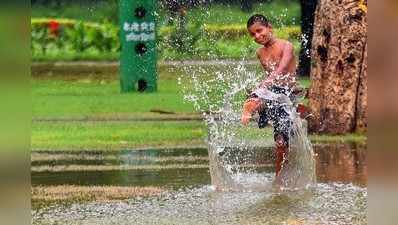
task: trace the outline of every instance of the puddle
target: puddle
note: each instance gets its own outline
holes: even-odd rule
[[[316,166],[317,182],[320,183],[334,182],[351,183],[362,187],[366,187],[368,179],[367,173],[366,154],[367,156],[366,145],[350,144],[330,144],[328,145],[315,146],[314,150],[316,154]]]
[[[88,171],[80,172],[81,171],[73,172],[38,172],[32,173],[32,185],[60,185],[64,184],[75,185],[109,185],[132,186],[163,186],[175,188],[192,185],[199,185],[210,184],[209,168],[189,169],[179,169],[155,170],[150,169],[142,170],[108,171],[94,171],[86,172]]]
[[[133,224],[224,224],[232,225],[237,224],[323,224],[327,225],[334,224],[366,224],[366,204],[367,194],[366,189],[349,184],[319,184],[311,191],[300,193],[272,194],[264,192],[215,192],[210,185],[197,188],[187,188],[170,192],[159,197],[139,198],[127,201],[110,202],[106,203],[93,202],[84,204],[76,204],[66,207],[57,207],[38,210],[33,213],[34,224],[124,224],[129,221]]]
[[[32,210],[32,224],[125,224],[130,221],[135,224],[328,224],[366,224],[367,186],[366,146],[353,144],[328,144],[326,145],[315,145],[317,183],[311,190],[279,194],[272,192],[218,192],[211,186],[206,149],[186,149],[124,151],[118,152],[32,152],[32,186],[80,185],[85,186],[115,186],[160,187],[170,190],[158,196],[140,197],[117,201],[99,202],[95,201],[76,203],[67,206],[54,204],[49,206]],[[272,180],[273,176],[273,161],[270,147],[257,150],[253,166]],[[44,171],[37,170],[45,165],[48,169]],[[101,166],[102,170],[86,169]],[[71,165],[75,166],[76,170],[70,171]],[[60,170],[56,172],[51,171],[54,167]],[[108,167],[117,169],[103,170]]]
[[[89,185],[131,185],[144,186],[149,184],[177,188],[194,185],[210,185],[207,153],[207,149],[170,149],[168,150],[149,150],[110,152],[32,152],[32,164],[31,181],[33,186],[38,185],[57,185],[66,184]],[[315,145],[314,150],[316,154],[316,167],[317,181],[322,183],[335,182],[352,183],[359,186],[365,187],[367,183],[366,156],[366,146],[351,144],[326,144],[324,145]],[[272,148],[263,148],[255,152],[253,165],[259,167],[259,171],[272,173],[273,169]],[[51,170],[57,168],[56,173]]]

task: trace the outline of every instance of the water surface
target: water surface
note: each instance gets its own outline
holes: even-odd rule
[[[123,151],[119,153],[101,152],[32,152],[32,186],[39,186],[70,184],[81,185],[151,186],[165,187],[168,191],[158,196],[128,199],[122,201],[94,202],[82,202],[64,206],[56,204],[32,210],[32,224],[187,224],[328,224],[366,224],[367,188],[366,146],[353,144],[314,145],[316,156],[316,173],[318,182],[312,189],[280,193],[276,192],[245,191],[239,192],[218,192],[211,186],[206,149],[186,149]],[[269,179],[273,179],[273,168],[272,149],[264,148],[257,151],[257,171]],[[102,166],[102,170],[95,170],[96,165]],[[50,168],[58,168],[55,173]],[[76,165],[71,170],[70,165]],[[38,168],[48,168],[42,171]]]

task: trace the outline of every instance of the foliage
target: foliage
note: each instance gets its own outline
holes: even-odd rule
[[[101,22],[105,19],[109,21],[114,24],[118,24],[119,10],[119,0],[77,0],[65,0],[58,3],[54,2],[54,0],[42,0],[42,2],[32,3],[31,6],[31,18],[41,18],[43,17],[56,18],[56,17],[73,19],[85,21],[90,22]]]
[[[196,53],[195,48],[192,46],[195,46],[196,42],[201,38],[202,32],[201,27],[198,23],[194,26],[189,28],[183,25],[179,26],[172,27],[171,32],[167,35],[165,35],[166,46],[171,47],[169,48],[174,49],[180,54],[189,54],[191,55]]]
[[[241,1],[221,1],[201,2],[193,5],[191,0],[187,2],[188,6],[184,20],[184,26],[181,26],[181,18],[173,18],[179,15],[173,15],[165,5],[160,2],[157,12],[157,18],[158,36],[157,43],[160,59],[169,60],[178,59],[193,59],[254,58],[253,50],[258,46],[248,38],[245,25],[248,18],[255,13],[260,13],[266,15],[273,25],[278,37],[290,39],[295,43],[299,43],[300,30],[298,24],[300,13],[300,2],[296,0],[270,1],[254,1],[250,10],[242,11]],[[119,0],[81,1],[73,1],[55,0],[45,1],[37,0],[32,4],[31,41],[32,59],[36,61],[55,60],[117,60],[120,52],[118,10]],[[49,32],[50,23],[55,21],[60,25],[56,36]]]
[[[246,11],[242,11],[238,1],[206,1],[198,0],[206,4],[196,4],[192,7],[188,7],[187,20],[191,22],[198,20],[203,21],[207,24],[245,24],[249,16],[255,13],[260,13],[266,15],[275,27],[297,25],[300,18],[300,4],[298,0],[263,0],[258,3],[253,4],[252,10]],[[55,0],[47,0],[40,3],[32,4],[31,14],[32,18],[43,17],[58,17],[95,22],[102,22],[104,18],[110,21],[115,25],[119,23],[118,18],[119,9],[118,0],[74,1],[67,0],[61,1],[63,4],[51,4]],[[158,12],[158,23],[163,26],[168,24],[172,16],[167,7],[160,3]],[[192,0],[181,2],[194,2]],[[225,4],[220,4],[222,2]]]
[[[88,59],[93,60],[102,59],[113,60],[117,59],[121,47],[119,40],[119,27],[112,24],[106,21],[102,23],[83,22],[69,19],[55,19],[37,18],[31,20],[31,44],[33,60],[60,59],[65,60]],[[182,59],[209,59],[232,58],[254,58],[253,53],[258,46],[251,39],[248,35],[244,25],[213,25],[209,24],[203,25],[200,22],[183,27],[165,26],[158,28],[158,35],[157,44],[160,58],[165,60]],[[298,51],[298,46],[300,34],[300,29],[297,25],[274,30],[277,37],[288,39],[296,45]]]
[[[40,53],[45,55],[47,51],[70,52],[74,52],[81,53],[89,50],[93,50],[99,53],[119,52],[120,46],[118,36],[119,29],[111,23],[105,21],[103,24],[89,23],[84,23],[80,21],[65,19],[31,19],[31,46],[33,55]],[[51,26],[51,24],[59,24],[58,28]]]
[[[192,21],[199,20],[203,21],[207,24],[218,25],[223,24],[221,25],[240,24],[245,25],[250,16],[257,13],[265,15],[273,25],[276,28],[299,25],[300,17],[300,5],[298,1],[284,1],[278,0],[273,2],[266,1],[254,5],[253,10],[247,11],[242,11],[238,5],[230,4],[211,4],[205,7],[200,7],[189,10],[187,16],[188,21]]]

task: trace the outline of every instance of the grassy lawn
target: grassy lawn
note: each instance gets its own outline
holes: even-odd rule
[[[192,105],[183,102],[182,93],[179,92],[177,81],[173,80],[160,80],[158,84],[159,88],[158,92],[145,94],[137,93],[120,94],[119,81],[102,81],[87,79],[83,79],[76,81],[52,80],[32,80],[33,90],[32,89],[33,100],[33,108],[32,112],[34,118],[89,118],[93,119],[98,118],[132,118],[151,117],[157,115],[149,111],[162,111],[178,113],[194,113]]]
[[[163,122],[159,121],[153,122],[128,122],[125,121],[121,122],[39,122],[33,123],[32,128],[31,144],[32,150],[39,149],[64,150],[117,150],[148,147],[168,147],[186,145],[203,145],[206,133],[206,129],[204,123],[200,121],[182,122]]]
[[[103,121],[99,122],[34,122],[32,125],[31,145],[32,151],[39,150],[99,150],[108,151],[141,148],[172,148],[178,146],[206,146],[207,128],[204,122],[200,121],[141,121],[120,121],[112,122]],[[366,144],[366,136],[358,134],[334,135],[311,135],[310,138],[313,143],[345,143],[350,142]],[[237,130],[242,131],[242,136],[246,139],[262,140],[266,139],[272,140],[272,132],[270,127],[260,130],[253,126],[250,128],[240,128]]]
[[[171,72],[163,69],[159,71],[158,91],[153,93],[133,93],[121,94],[119,83],[116,76],[112,75],[105,77],[81,75],[66,75],[62,77],[42,77],[32,79],[32,114],[34,119],[123,119],[136,119],[160,117],[171,117],[198,114],[194,109],[193,105],[183,101],[183,95],[180,86],[177,81],[178,74],[182,72],[178,71]],[[308,78],[299,80],[302,86],[308,87],[309,82]],[[160,114],[157,112],[165,112],[170,114]],[[216,70],[221,68],[213,68]]]
[[[183,95],[177,81],[178,70],[169,71],[163,69],[159,71],[158,91],[154,93],[135,93],[121,94],[116,74],[98,76],[94,75],[48,75],[36,76],[31,80],[32,88],[32,113],[33,119],[31,131],[31,144],[32,150],[46,149],[59,150],[114,150],[153,147],[165,147],[199,145],[204,146],[207,133],[206,125],[200,120],[182,121],[178,119],[191,117],[199,118],[199,114],[194,109],[192,105],[183,101]],[[311,136],[312,140],[318,143],[327,142],[366,142],[366,136],[354,134],[342,136],[321,136],[317,135]],[[266,136],[272,138],[270,130],[264,132],[254,127],[250,130],[245,128],[244,133],[250,138],[262,138]],[[309,79],[300,79],[301,85],[308,87]],[[216,67],[217,70],[223,69]]]
[[[172,114],[160,114],[155,112],[163,111],[179,115],[196,114],[192,105],[183,101],[183,95],[177,81],[177,77],[180,71],[171,71],[163,68],[159,70],[158,91],[153,93],[120,93],[120,86],[117,74],[111,72],[103,74],[71,73],[71,74],[60,72],[57,74],[40,74],[33,77],[31,81],[32,91],[32,115],[34,119],[137,119],[159,117],[176,117]]]

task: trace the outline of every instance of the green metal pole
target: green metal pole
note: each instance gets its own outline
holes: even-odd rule
[[[156,18],[155,14],[156,10],[156,0],[120,0],[120,36],[121,44],[120,67],[120,79],[121,91],[122,93],[135,91],[146,92],[152,92],[157,90],[157,73],[156,64],[157,60],[156,51]]]

